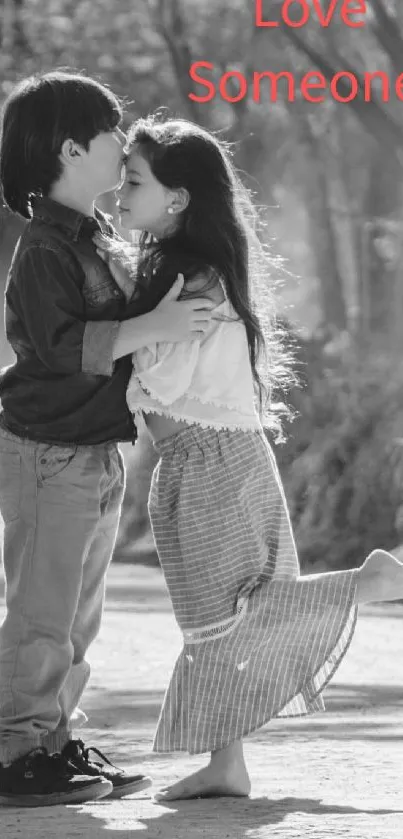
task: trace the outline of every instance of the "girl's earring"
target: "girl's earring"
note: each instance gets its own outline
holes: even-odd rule
[[[168,214],[172,214],[174,213],[174,209],[171,207],[169,207],[168,210]]]

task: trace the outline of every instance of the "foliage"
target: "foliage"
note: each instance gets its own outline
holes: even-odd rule
[[[403,415],[403,364],[399,357],[393,359],[394,377],[390,376],[390,358],[377,356],[360,361],[350,347],[334,355],[330,344],[323,346],[318,342],[308,342],[305,355],[312,355],[304,390],[297,397],[300,418],[290,432],[288,443],[278,454],[302,565],[306,570],[337,569],[361,564],[365,554],[375,547],[393,548],[403,540],[403,438],[401,434]]]

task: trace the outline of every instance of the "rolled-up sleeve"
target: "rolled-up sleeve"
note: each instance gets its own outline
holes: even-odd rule
[[[18,269],[18,294],[28,339],[37,356],[48,369],[58,373],[69,375],[81,372],[112,376],[114,362],[112,352],[119,325],[119,321],[85,322],[85,302],[77,277],[77,265],[67,252],[38,243],[29,247],[22,256]]]

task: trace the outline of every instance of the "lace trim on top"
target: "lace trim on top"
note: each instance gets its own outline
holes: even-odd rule
[[[183,630],[184,644],[199,644],[210,641],[214,641],[218,637],[222,637],[232,632],[245,616],[248,608],[248,600],[245,598],[239,598],[235,615],[218,623],[209,624],[194,630]]]
[[[236,411],[245,416],[245,406],[238,402],[233,402],[230,407],[226,401],[215,398],[214,399],[204,398],[202,394],[196,393],[189,388],[184,395],[179,397],[168,405],[162,403],[158,393],[148,381],[146,385],[142,383],[142,373],[134,372],[128,386],[127,397],[129,402],[133,396],[139,403],[139,389],[142,397],[150,400],[149,404],[157,402],[164,409],[166,408],[170,410],[173,404],[187,401],[194,402],[207,407],[213,407],[219,409],[226,409],[232,411]],[[254,411],[249,416],[254,417]],[[144,401],[145,406],[148,403]]]
[[[196,423],[203,428],[212,428],[218,430],[231,430],[252,431],[261,429],[261,421],[256,411],[248,415],[242,408],[230,407],[218,401],[204,400],[194,396],[182,396],[170,405],[164,405],[154,396],[146,391],[139,382],[137,376],[133,376],[127,393],[128,406],[132,413],[151,413],[178,421],[183,421],[192,424]]]
[[[171,419],[175,421],[188,423],[190,425],[197,425],[204,429],[213,429],[219,431],[239,431],[249,433],[252,431],[260,432],[262,427],[260,422],[256,417],[256,422],[245,424],[240,424],[236,422],[203,419],[194,417],[186,416],[182,413],[174,413],[174,412],[151,407],[147,409],[144,408],[132,409],[133,413],[146,414],[154,414]]]

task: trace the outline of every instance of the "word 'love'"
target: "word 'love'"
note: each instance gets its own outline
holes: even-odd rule
[[[316,20],[321,27],[328,27],[337,14],[343,23],[351,28],[359,28],[365,25],[365,20],[357,20],[357,16],[365,16],[367,11],[366,0],[325,0],[325,8],[322,0],[283,0],[280,10],[280,18],[285,25],[294,28],[299,28],[306,25],[311,18]],[[257,27],[280,27],[280,20],[270,20],[264,17],[264,0],[255,0],[255,22]]]

